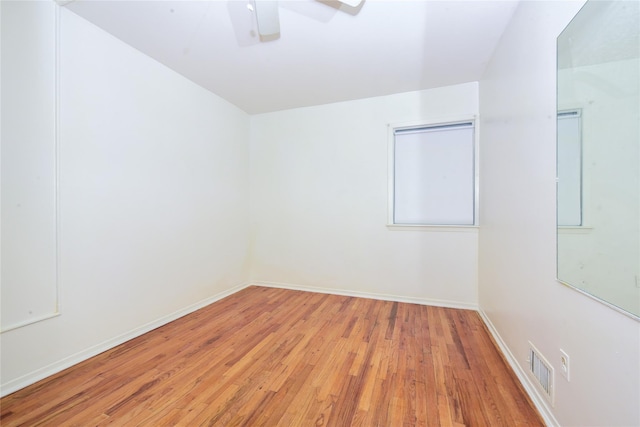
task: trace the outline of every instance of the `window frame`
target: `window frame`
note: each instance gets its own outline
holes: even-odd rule
[[[439,118],[430,118],[408,122],[390,123],[387,126],[388,164],[388,199],[387,226],[388,230],[409,231],[442,231],[465,232],[476,232],[479,227],[479,121],[477,115],[470,114],[453,117]],[[453,125],[465,123],[472,123],[473,129],[473,140],[474,188],[473,203],[474,219],[473,224],[466,225],[458,224],[413,224],[395,223],[395,131]]]
[[[577,119],[579,126],[578,132],[580,157],[579,174],[580,187],[579,190],[579,200],[580,224],[569,225],[560,223],[560,216],[559,212],[560,208],[559,196],[560,172],[560,154],[559,123],[557,123],[556,160],[556,224],[559,231],[563,233],[577,233],[591,230],[592,228],[589,224],[589,214],[586,208],[590,197],[588,182],[585,178],[584,149],[585,150],[583,135],[583,109],[580,107],[572,108],[558,109],[557,116],[557,121],[565,119]]]

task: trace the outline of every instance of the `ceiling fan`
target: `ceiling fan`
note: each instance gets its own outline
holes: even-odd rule
[[[261,38],[264,41],[274,40],[278,36],[280,32],[279,13],[277,0],[252,0],[247,4],[247,8],[255,13],[258,31]],[[317,0],[323,3],[328,4],[335,3],[339,5],[345,5],[351,8],[357,8],[365,0],[337,0],[333,1]]]

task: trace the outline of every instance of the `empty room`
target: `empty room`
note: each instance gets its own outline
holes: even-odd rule
[[[191,425],[233,426],[640,426],[640,2],[623,0],[493,1],[370,0],[0,1],[1,82],[0,424],[4,426]]]

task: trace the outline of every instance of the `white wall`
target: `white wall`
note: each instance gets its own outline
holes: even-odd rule
[[[521,367],[525,367],[529,340],[559,369],[560,349],[566,350],[571,359],[570,383],[556,373],[555,406],[548,405],[548,418],[565,426],[640,426],[640,323],[568,288],[555,282],[555,95],[556,91],[555,48],[556,37],[580,7],[583,2],[523,2],[517,10],[480,83],[480,109],[482,114],[481,163],[481,211],[482,225],[479,236],[479,306],[499,335],[507,350]]]
[[[56,142],[55,55],[56,31],[54,2],[1,1],[0,6],[2,17],[0,33],[2,39],[1,90],[1,212],[0,216],[1,250],[0,323],[2,331],[56,315],[58,308],[56,275]]]
[[[395,231],[387,230],[387,165],[388,157],[387,124],[417,120],[478,114],[477,82],[448,87],[252,116],[251,140],[251,220],[252,280],[352,293],[379,294],[435,303],[477,306],[477,232]]]
[[[511,355],[524,367],[529,339],[558,367],[560,347],[571,355],[571,383],[557,376],[556,405],[550,412],[562,425],[640,425],[637,403],[640,399],[640,324],[555,282],[555,37],[581,4],[577,2],[522,2],[481,83],[481,227],[479,236],[474,232],[391,231],[387,229],[387,123],[478,113],[478,85],[470,84],[261,115],[252,118],[63,9],[62,22],[60,133],[60,217],[61,317],[1,334],[1,376],[3,394],[141,331],[158,321],[230,290],[249,279],[357,293],[383,294],[424,301],[480,306]]]
[[[1,358],[2,394],[6,393],[143,331],[244,284],[248,277],[247,243],[248,215],[249,117],[245,113],[69,12],[61,8],[60,97],[60,186],[59,190],[60,240],[61,316],[2,334]]]

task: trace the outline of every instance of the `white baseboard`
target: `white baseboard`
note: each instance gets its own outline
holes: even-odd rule
[[[253,282],[241,284],[205,299],[118,336],[58,361],[42,368],[0,385],[0,397],[5,396],[30,385],[130,340],[215,302],[239,291],[251,285],[339,295],[418,304],[478,311],[488,329],[536,407],[549,427],[556,427],[560,425],[545,402],[518,363],[515,358],[486,314],[476,304],[453,301],[392,295],[316,287],[264,281],[253,281]]]
[[[529,396],[542,417],[545,424],[549,427],[559,427],[560,423],[556,419],[548,405],[545,398],[539,393],[527,374],[520,365],[506,344],[489,318],[483,310],[479,309],[478,311],[481,317],[507,361],[515,373],[518,379]]]
[[[249,286],[249,283],[244,283],[226,290],[153,321],[113,338],[96,345],[20,377],[0,385],[0,397],[5,396],[39,381],[64,370],[72,366],[137,337],[215,302],[241,290]]]
[[[474,303],[424,298],[411,297],[374,293],[318,287],[293,284],[276,282],[262,281],[253,281],[252,284],[259,286],[288,289],[295,290],[340,295],[345,296],[366,298],[389,301],[409,303],[442,307],[472,310],[478,311],[478,305]]]
[[[261,281],[253,281],[252,284],[258,286],[270,287],[305,291],[384,300],[437,306],[442,307],[474,310],[478,312],[494,339],[500,350],[515,373],[519,381],[531,399],[548,427],[561,427],[559,423],[548,406],[544,397],[540,395],[537,389],[512,353],[485,312],[476,304],[434,299],[407,297],[384,294],[369,293],[356,291],[351,291],[336,289],[322,288],[284,283]]]

